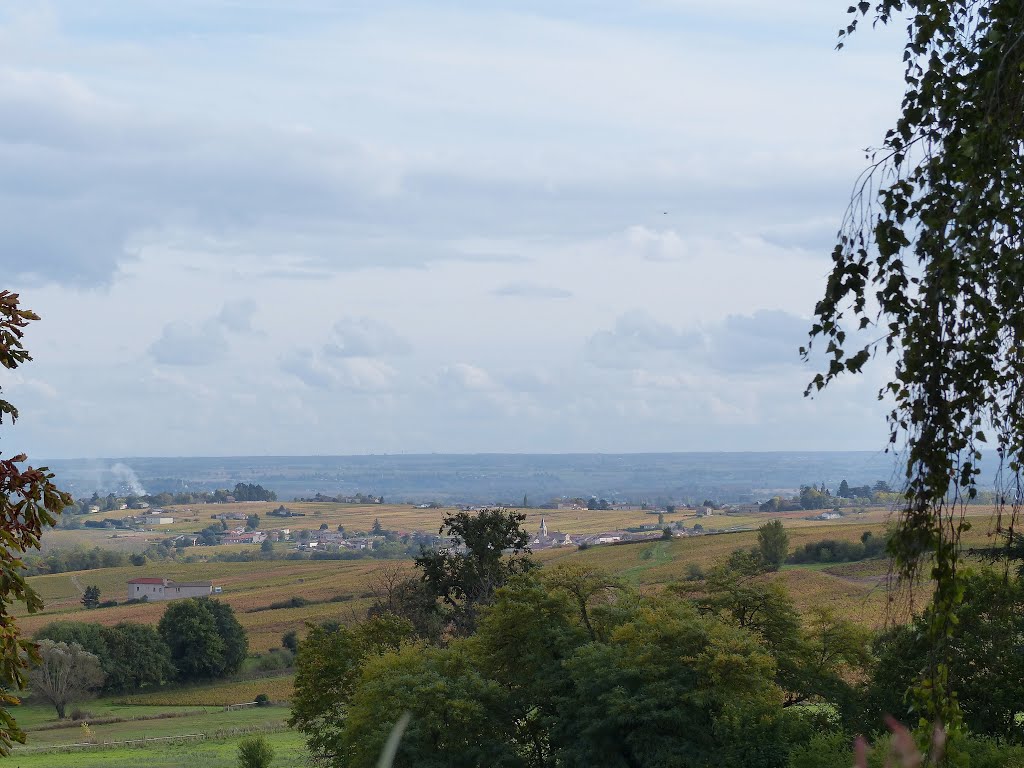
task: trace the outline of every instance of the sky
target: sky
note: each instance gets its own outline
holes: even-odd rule
[[[885,444],[884,406],[875,396],[888,371],[886,361],[810,400],[802,392],[817,369],[798,357],[831,264],[831,247],[867,146],[877,144],[899,111],[902,69],[899,30],[863,30],[839,53],[833,47],[848,4],[806,0],[463,1],[205,0],[11,1],[0,4],[0,283],[41,316],[24,337],[34,361],[0,379],[22,419],[0,431],[0,452],[62,457],[403,453],[877,450]]]

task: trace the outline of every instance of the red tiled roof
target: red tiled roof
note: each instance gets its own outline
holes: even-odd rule
[[[127,582],[129,584],[163,584],[163,578],[144,577],[132,579]]]

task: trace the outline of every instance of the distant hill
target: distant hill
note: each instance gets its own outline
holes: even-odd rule
[[[898,484],[899,477],[893,457],[880,452],[721,452],[711,453],[595,454],[461,454],[332,456],[63,459],[46,462],[56,473],[59,482],[77,497],[121,491],[152,493],[230,488],[239,482],[260,484],[284,500],[323,493],[334,496],[367,493],[383,495],[388,502],[504,503],[520,505],[525,494],[534,506],[559,496],[587,498],[592,495],[620,501],[652,500],[741,502],[798,489],[801,484],[823,483],[834,490],[844,478],[852,485],[869,484],[881,479]]]

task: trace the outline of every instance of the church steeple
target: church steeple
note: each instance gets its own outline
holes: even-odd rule
[[[548,534],[548,531],[544,517],[542,516],[540,524],[539,535],[545,538]]]

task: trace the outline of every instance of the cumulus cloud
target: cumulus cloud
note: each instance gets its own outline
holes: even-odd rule
[[[154,341],[148,351],[156,362],[167,365],[196,366],[207,365],[218,361],[226,354],[228,346],[222,330],[216,323],[208,322],[197,328],[181,322],[171,322],[165,326],[159,338]]]
[[[456,363],[442,368],[438,375],[438,380],[442,385],[456,389],[480,392],[485,392],[495,390],[497,386],[490,374],[480,367],[464,363]]]
[[[330,356],[343,358],[360,357],[384,357],[405,355],[411,351],[410,343],[387,324],[374,318],[362,316],[363,317],[345,317],[336,322],[333,328],[332,340],[325,345],[324,352]]]
[[[759,310],[750,315],[736,314],[728,315],[722,321],[691,330],[679,330],[657,320],[644,310],[635,310],[619,316],[611,330],[597,332],[588,339],[585,349],[586,358],[597,367],[612,369],[656,369],[669,358],[674,364],[733,372],[754,371],[800,363],[797,350],[806,337],[808,321],[781,310]]]
[[[307,348],[294,350],[283,357],[278,364],[281,370],[296,377],[309,387],[326,390],[345,390],[367,392],[381,392],[391,388],[397,375],[397,371],[382,360],[362,357],[337,359],[328,359],[322,354]]]
[[[258,309],[254,301],[248,300],[226,302],[219,313],[209,318],[197,326],[181,321],[173,321],[164,326],[160,336],[150,346],[148,352],[156,362],[166,365],[193,366],[207,365],[223,360],[230,350],[228,333],[243,334],[252,332],[252,318]]]
[[[256,302],[250,299],[231,301],[225,303],[217,317],[217,322],[226,329],[238,333],[247,333],[253,331],[252,320],[258,309]]]
[[[625,239],[630,250],[645,259],[652,261],[676,261],[684,259],[688,255],[684,240],[672,229],[660,231],[641,226],[632,226],[626,232]]]
[[[657,320],[644,310],[633,310],[618,317],[612,330],[596,332],[586,343],[585,356],[593,364],[602,368],[646,368],[657,364],[655,357],[662,353],[678,354],[698,348],[701,342],[699,334],[678,331],[670,326]]]

